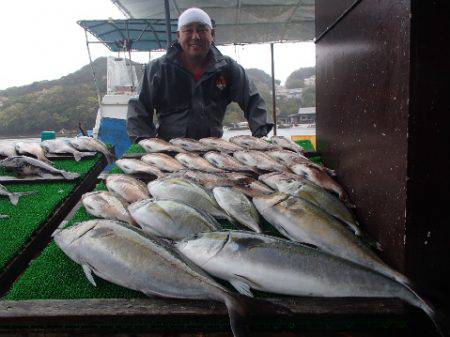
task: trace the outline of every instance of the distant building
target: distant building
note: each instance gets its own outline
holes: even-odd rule
[[[314,86],[316,81],[316,76],[314,75],[312,76],[304,79],[304,84],[307,86]]]
[[[286,123],[295,124],[313,124],[315,123],[316,111],[316,107],[306,107],[304,108],[299,108],[298,112],[295,114],[289,115],[285,118],[284,119]]]
[[[276,90],[276,97],[278,98],[295,99],[299,99],[301,98],[302,88],[297,88],[289,89],[282,87],[277,87]]]

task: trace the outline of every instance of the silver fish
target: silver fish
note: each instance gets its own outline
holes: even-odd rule
[[[266,195],[253,198],[253,202],[260,214],[284,236],[294,241],[310,243],[318,247],[324,251],[372,269],[402,283],[408,282],[405,277],[388,266],[374,253],[356,236],[346,228],[343,224],[321,209],[308,201],[278,192],[271,195]]]
[[[285,137],[281,136],[272,136],[271,139],[272,143],[281,147],[285,149],[291,150],[297,153],[304,153],[304,148],[299,145],[295,142]]]
[[[115,162],[120,169],[127,174],[134,174],[139,175],[139,174],[155,176],[159,178],[166,175],[156,167],[143,162],[143,161],[136,159],[130,159],[124,158],[126,159],[120,159]]]
[[[19,155],[31,155],[38,159],[39,160],[48,164],[52,165],[52,162],[48,159],[45,156],[44,150],[39,143],[31,142],[18,142],[14,145],[16,150]]]
[[[350,211],[337,197],[311,182],[294,174],[275,172],[264,174],[265,175],[260,175],[258,179],[275,189],[279,191],[287,194],[305,199],[323,209],[331,215],[345,223],[354,231],[355,235],[362,235],[359,225]]]
[[[181,153],[183,154],[178,154],[175,156],[176,160],[177,160],[186,167],[190,169],[202,171],[212,173],[219,173],[224,172],[224,170],[217,168],[211,164],[205,159],[196,154],[190,153]]]
[[[205,145],[209,148],[213,150],[227,153],[231,153],[239,150],[243,150],[245,149],[240,146],[232,143],[222,138],[212,137],[209,137],[205,138],[199,139],[199,142]]]
[[[320,170],[325,172],[332,176],[336,176],[335,171],[315,163],[308,158],[299,153],[293,153],[292,151],[282,150],[273,150],[266,152],[268,155],[282,164],[289,167],[298,163],[302,163],[310,165],[315,167]]]
[[[170,144],[180,147],[186,151],[190,152],[201,151],[208,151],[212,149],[211,147],[198,141],[194,139],[186,138],[174,138],[169,141]]]
[[[57,245],[72,260],[81,265],[89,282],[96,286],[92,273],[112,283],[141,292],[149,296],[159,296],[171,298],[212,300],[224,303],[227,307],[234,336],[239,337],[245,337],[246,327],[241,325],[243,317],[249,308],[244,302],[245,298],[230,292],[211,278],[168,245],[154,237],[128,225],[109,220],[97,220],[84,222],[59,231],[54,234],[54,239]]]
[[[17,156],[17,154],[14,143],[8,142],[0,142],[0,156],[5,157],[10,157]]]
[[[90,155],[79,151],[72,146],[70,144],[68,140],[58,139],[53,139],[51,140],[46,140],[41,143],[41,145],[45,150],[48,153],[54,153],[58,154],[65,153],[69,153],[73,155],[76,161],[81,161],[82,157]]]
[[[19,177],[36,175],[45,177],[46,174],[55,175],[61,176],[68,180],[72,180],[77,178],[80,176],[79,174],[57,169],[50,165],[37,159],[25,156],[17,156],[13,157],[7,158],[0,161],[0,166],[6,167],[4,169],[14,171]]]
[[[334,192],[338,195],[340,200],[348,203],[349,199],[347,194],[343,187],[341,186],[327,174],[322,171],[318,169],[313,165],[306,164],[302,163],[299,163],[289,167],[293,172],[301,177],[311,181],[317,185],[327,190]]]
[[[248,232],[227,231],[221,232],[202,233],[180,241],[175,245],[176,249],[208,273],[219,278],[229,281],[239,292],[251,296],[251,289],[287,295],[325,297],[367,297],[398,298],[421,309],[430,316],[441,334],[436,315],[432,307],[413,290],[378,273],[353,263],[305,245],[265,235]]]
[[[153,181],[148,184],[148,188],[152,196],[159,199],[173,199],[181,201],[200,209],[208,213],[217,218],[231,220],[229,216],[221,209],[214,198],[198,185],[191,181],[180,178],[164,178]]]
[[[164,140],[159,138],[147,138],[149,139],[144,139],[138,142],[139,145],[148,153],[169,152],[175,152],[183,153],[187,152],[183,149],[177,146],[175,146]]]
[[[184,169],[184,166],[178,161],[172,157],[166,154],[162,153],[150,153],[141,157],[141,160],[146,163],[154,166],[158,168],[163,171],[174,172]]]
[[[121,197],[127,202],[131,204],[132,203],[150,198],[149,192],[145,183],[135,178],[128,175],[122,174],[109,174],[106,179],[106,186],[108,190],[115,193]]]
[[[234,182],[234,187],[239,189],[248,196],[252,197],[257,196],[261,194],[270,194],[274,192],[270,187],[260,181],[246,175],[234,172],[230,172],[223,175],[230,179],[230,180]]]
[[[280,149],[280,147],[276,145],[268,143],[268,142],[260,138],[255,137],[247,135],[237,135],[239,136],[234,136],[230,138],[229,139],[230,142],[234,144],[238,145],[248,150],[267,150]]]
[[[169,199],[149,199],[134,203],[128,206],[128,210],[135,221],[144,231],[157,236],[174,240],[178,240],[191,235],[202,232],[218,230],[222,227],[213,217],[204,212],[199,210],[192,206],[180,201]]]
[[[288,171],[287,167],[279,163],[263,152],[251,150],[245,151],[238,151],[234,152],[233,156],[239,161],[245,165],[267,171]]]
[[[82,203],[88,213],[96,217],[107,219],[123,221],[133,225],[135,225],[134,221],[131,217],[127,209],[128,205],[125,200],[121,199],[117,194],[106,191],[95,191],[86,193],[82,197]]]
[[[217,186],[234,186],[235,184],[229,179],[225,176],[221,174],[204,172],[196,170],[183,170],[171,174],[166,177],[175,178],[181,178],[189,180],[195,183],[200,185],[209,190],[211,190]]]
[[[105,144],[98,139],[91,137],[85,136],[81,136],[75,138],[69,139],[69,143],[76,149],[80,151],[87,151],[98,152],[103,153],[110,165],[115,159],[115,155],[108,148]]]
[[[251,229],[256,232],[261,233],[259,214],[250,200],[240,191],[234,188],[228,187],[214,187],[213,192],[214,196],[218,204],[234,219],[239,223]]]
[[[252,172],[256,173],[256,170],[254,168],[244,165],[231,156],[227,154],[218,152],[210,151],[205,154],[204,157],[207,161],[216,167],[222,169],[230,171],[241,172]]]
[[[0,185],[0,195],[7,196],[9,199],[12,205],[17,205],[21,196],[29,195],[30,194],[35,193],[35,191],[23,192],[12,192],[8,191],[6,187],[1,184]]]

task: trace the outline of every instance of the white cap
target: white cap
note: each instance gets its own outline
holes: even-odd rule
[[[177,30],[179,31],[183,26],[196,22],[198,22],[208,26],[212,29],[212,25],[211,20],[208,14],[204,11],[198,8],[190,8],[186,10],[179,16],[178,21],[178,26]]]

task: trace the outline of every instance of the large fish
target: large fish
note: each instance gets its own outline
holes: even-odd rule
[[[148,188],[152,196],[159,199],[173,199],[181,201],[200,209],[208,213],[217,218],[231,220],[229,216],[223,211],[217,203],[216,200],[201,187],[193,182],[182,178],[164,178],[153,181],[148,184]]]
[[[235,187],[239,189],[248,196],[252,197],[257,196],[261,194],[270,194],[275,191],[262,182],[255,179],[244,174],[239,173],[235,172],[228,172],[223,175],[233,181]]]
[[[204,157],[207,161],[216,167],[224,170],[238,172],[251,172],[256,173],[256,170],[254,168],[244,165],[237,160],[228,154],[212,151],[205,153]]]
[[[148,153],[170,152],[175,152],[183,153],[187,152],[183,149],[177,146],[175,146],[164,140],[159,138],[147,138],[149,139],[144,139],[138,142],[139,145]]]
[[[214,187],[213,192],[214,196],[218,204],[234,219],[239,223],[251,229],[256,232],[260,233],[261,231],[259,215],[251,201],[240,190],[229,187]]]
[[[44,150],[39,143],[33,142],[19,142],[15,143],[15,148],[18,154],[21,155],[31,155],[35,157],[37,159],[48,164],[52,165],[51,161],[45,157],[45,153]]]
[[[190,153],[180,153],[175,156],[176,160],[177,160],[187,168],[211,173],[220,173],[225,171],[221,169],[214,166],[205,159],[196,154]]]
[[[306,164],[302,163],[299,163],[289,167],[293,172],[301,177],[311,181],[317,185],[323,188],[336,193],[343,202],[349,203],[348,195],[342,186],[341,186],[327,174],[322,171],[323,170],[318,169],[313,165]]]
[[[299,242],[304,242],[315,245],[324,251],[367,267],[379,272],[399,282],[407,284],[409,282],[405,276],[397,272],[385,264],[370,248],[339,221],[315,205],[304,199],[290,196],[280,192],[269,195],[263,195],[253,198],[253,202],[260,214],[284,236],[292,240]]]
[[[356,235],[360,235],[362,234],[358,224],[353,215],[345,205],[345,204],[332,194],[320,187],[309,181],[294,174],[275,172],[265,174],[261,175],[257,178],[271,187],[279,191],[287,194],[305,199],[318,206],[333,216],[345,223],[353,230]]]
[[[10,142],[0,142],[0,156],[3,157],[10,157],[17,156],[17,153],[14,144]]]
[[[265,152],[271,157],[281,163],[289,167],[299,163],[304,163],[316,167],[316,168],[325,172],[332,176],[336,176],[335,171],[319,165],[315,163],[308,158],[299,153],[295,153],[291,151],[283,150],[273,150],[271,151]]]
[[[271,139],[272,143],[286,149],[293,151],[297,153],[304,153],[304,151],[303,147],[299,145],[295,142],[285,137],[281,136],[272,136]]]
[[[115,159],[115,155],[109,150],[105,144],[98,139],[92,137],[84,136],[73,138],[69,140],[70,144],[79,151],[87,151],[98,152],[103,153],[107,160],[110,165]]]
[[[107,220],[97,220],[80,223],[68,228],[57,231],[54,235],[55,242],[69,258],[81,265],[89,282],[96,286],[92,273],[103,279],[118,285],[141,292],[149,296],[159,296],[171,298],[211,300],[222,302],[227,306],[230,318],[231,327],[235,337],[242,337],[247,336],[247,328],[243,324],[245,315],[250,308],[245,304],[245,297],[230,292],[177,252],[170,246],[139,229],[118,222]]]
[[[154,166],[158,168],[163,171],[174,172],[184,169],[184,166],[178,161],[172,157],[166,154],[162,153],[150,153],[141,157],[141,160],[146,163]]]
[[[287,295],[325,297],[367,297],[398,298],[423,310],[434,322],[441,333],[437,315],[433,308],[411,289],[385,276],[356,264],[321,251],[309,246],[265,235],[248,232],[226,231],[199,234],[176,243],[176,248],[184,255],[208,273],[219,278],[229,281],[239,292],[251,296],[251,289]]]
[[[169,175],[166,177],[177,178],[181,178],[189,180],[195,183],[200,185],[209,190],[211,190],[217,186],[234,186],[235,184],[227,177],[221,174],[204,172],[196,170],[183,170],[176,172]]]
[[[194,139],[186,138],[174,138],[169,141],[172,145],[180,147],[186,151],[191,152],[201,152],[208,151],[212,149],[211,147],[198,141]]]
[[[178,240],[197,233],[218,230],[223,227],[212,216],[186,203],[171,199],[148,199],[129,205],[128,209],[131,215],[136,222],[144,231],[157,236],[174,240]]]
[[[19,192],[12,192],[8,191],[6,187],[1,184],[0,185],[0,195],[7,196],[9,199],[12,205],[17,205],[21,196],[29,195],[30,194],[35,193],[35,191]]]
[[[230,142],[240,146],[248,150],[263,150],[263,151],[267,150],[280,149],[280,147],[276,145],[268,143],[268,142],[262,139],[247,135],[237,135],[239,136],[234,136],[230,138],[229,139]]]
[[[146,175],[155,176],[159,178],[165,176],[165,174],[155,166],[147,164],[140,160],[136,159],[130,159],[124,158],[126,159],[118,159],[115,163],[121,170],[127,174]]]
[[[106,179],[106,186],[108,190],[117,194],[130,204],[142,200],[149,199],[150,197],[146,184],[139,180],[131,176],[123,174],[109,174]]]
[[[227,153],[231,153],[239,150],[243,150],[245,149],[240,146],[232,143],[222,138],[212,137],[206,137],[208,138],[203,138],[199,140],[199,142],[207,146],[211,149],[218,151]]]
[[[71,145],[70,144],[68,140],[58,139],[52,139],[50,140],[46,140],[41,143],[41,145],[45,150],[48,153],[62,154],[66,154],[68,153],[73,155],[76,161],[80,161],[82,157],[91,155],[79,151]]]
[[[127,209],[128,205],[125,200],[121,199],[121,197],[112,192],[106,191],[95,191],[86,193],[82,197],[82,203],[88,213],[96,217],[107,219],[123,221],[133,225],[135,225],[135,223]]]
[[[16,156],[14,157],[7,158],[0,161],[0,166],[6,167],[5,169],[15,172],[19,177],[23,177],[36,175],[40,176],[45,177],[46,174],[61,176],[68,180],[72,180],[78,178],[80,175],[77,173],[68,172],[63,170],[57,169],[50,165],[37,159],[25,156]]]
[[[245,151],[238,151],[234,152],[233,156],[239,161],[244,164],[248,166],[257,168],[261,170],[268,171],[287,171],[288,169],[287,167],[279,163],[275,160],[263,152],[251,150]]]

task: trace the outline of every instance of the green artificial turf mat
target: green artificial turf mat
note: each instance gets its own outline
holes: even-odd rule
[[[146,153],[145,151],[140,145],[136,144],[132,144],[128,150],[124,153],[130,154],[137,153]]]
[[[11,260],[20,250],[28,240],[34,231],[52,215],[54,211],[70,194],[76,187],[79,182],[92,168],[102,155],[98,155],[94,158],[84,159],[78,163],[72,160],[55,160],[54,164],[56,168],[68,171],[80,173],[81,177],[73,181],[67,182],[43,182],[4,184],[8,190],[13,192],[26,191],[32,191],[35,193],[21,197],[17,206],[12,205],[7,197],[0,196],[0,213],[9,217],[0,219],[0,240],[1,244],[0,255],[0,271],[3,269],[7,262]],[[0,169],[0,174],[6,174]]]
[[[311,141],[309,140],[298,140],[294,142],[296,143],[302,147],[305,151],[309,152],[316,151]]]

